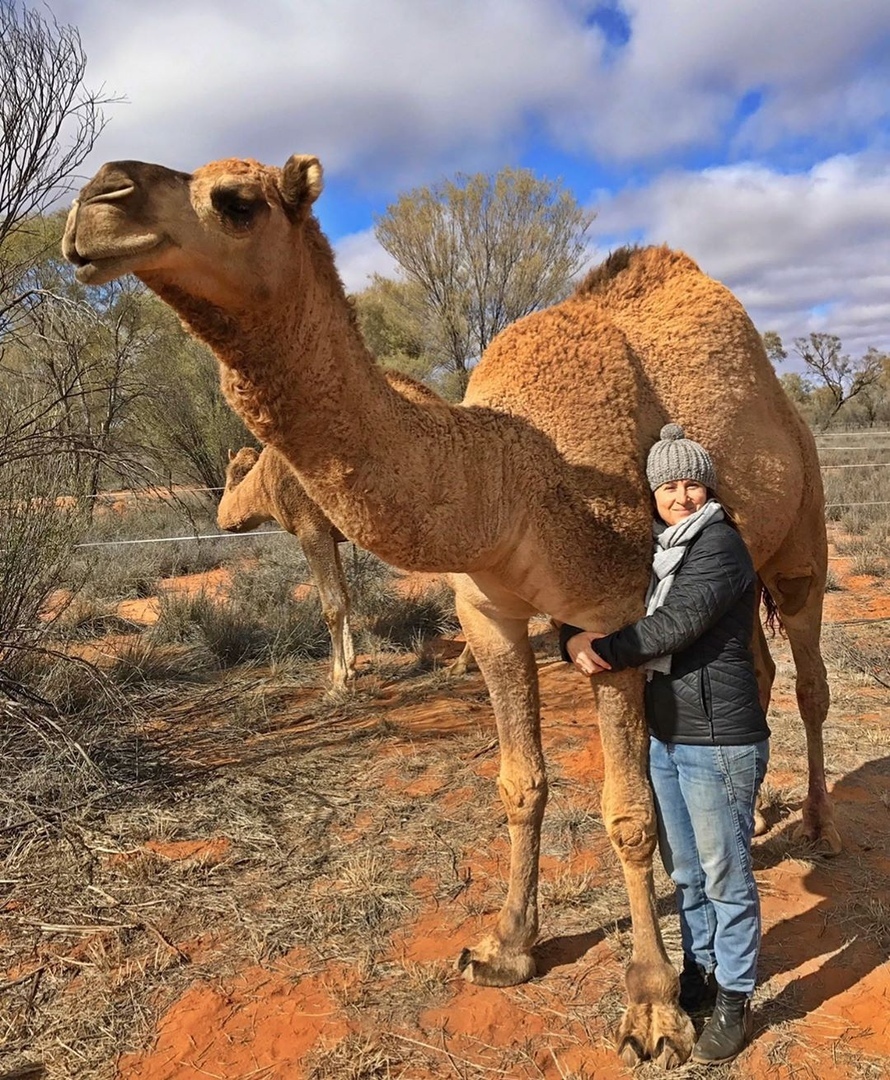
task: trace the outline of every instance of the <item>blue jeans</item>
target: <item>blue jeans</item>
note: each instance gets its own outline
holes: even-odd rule
[[[687,745],[667,743],[650,736],[650,775],[655,799],[660,850],[665,869],[675,883],[684,955],[715,975],[720,987],[749,994],[754,990],[761,935],[760,905],[751,859],[755,800],[766,770],[769,754],[769,740],[746,746]]]

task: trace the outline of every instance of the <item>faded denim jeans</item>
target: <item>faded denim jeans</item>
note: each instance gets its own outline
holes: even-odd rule
[[[721,988],[750,994],[754,991],[761,934],[760,904],[751,859],[755,800],[766,771],[769,754],[769,740],[746,746],[725,746],[668,744],[650,736],[650,776],[655,797],[660,851],[665,868],[675,883],[684,956],[695,960],[707,972],[714,972]]]

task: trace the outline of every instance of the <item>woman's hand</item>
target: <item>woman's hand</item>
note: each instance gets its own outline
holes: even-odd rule
[[[592,649],[593,642],[606,636],[601,633],[584,631],[569,638],[566,644],[567,651],[576,667],[585,675],[591,676],[611,670],[611,666]]]

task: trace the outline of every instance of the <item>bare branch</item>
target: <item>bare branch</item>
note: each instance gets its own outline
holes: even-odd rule
[[[60,25],[50,13],[44,14],[11,0],[0,0],[0,295],[10,292],[18,269],[7,247],[10,239],[30,216],[41,213],[74,185],[73,173],[89,154],[105,124],[102,106],[117,100],[100,91],[88,91],[82,86],[87,61],[77,29]],[[6,296],[0,307],[9,309],[12,299]]]

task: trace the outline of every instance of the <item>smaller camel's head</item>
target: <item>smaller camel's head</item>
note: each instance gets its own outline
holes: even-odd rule
[[[243,447],[236,452],[229,449],[225,481],[225,488],[227,492],[237,487],[254,467],[259,459],[260,453],[253,447]]]
[[[130,272],[138,276],[154,291],[183,294],[233,312],[276,295],[281,288],[298,285],[303,255],[303,229],[322,187],[322,169],[317,157],[293,155],[281,169],[249,160],[231,159],[208,164],[190,174],[143,162],[122,161],[105,164],[81,191],[69,214],[62,246],[65,257],[77,267],[76,277],[84,284],[99,285]]]

